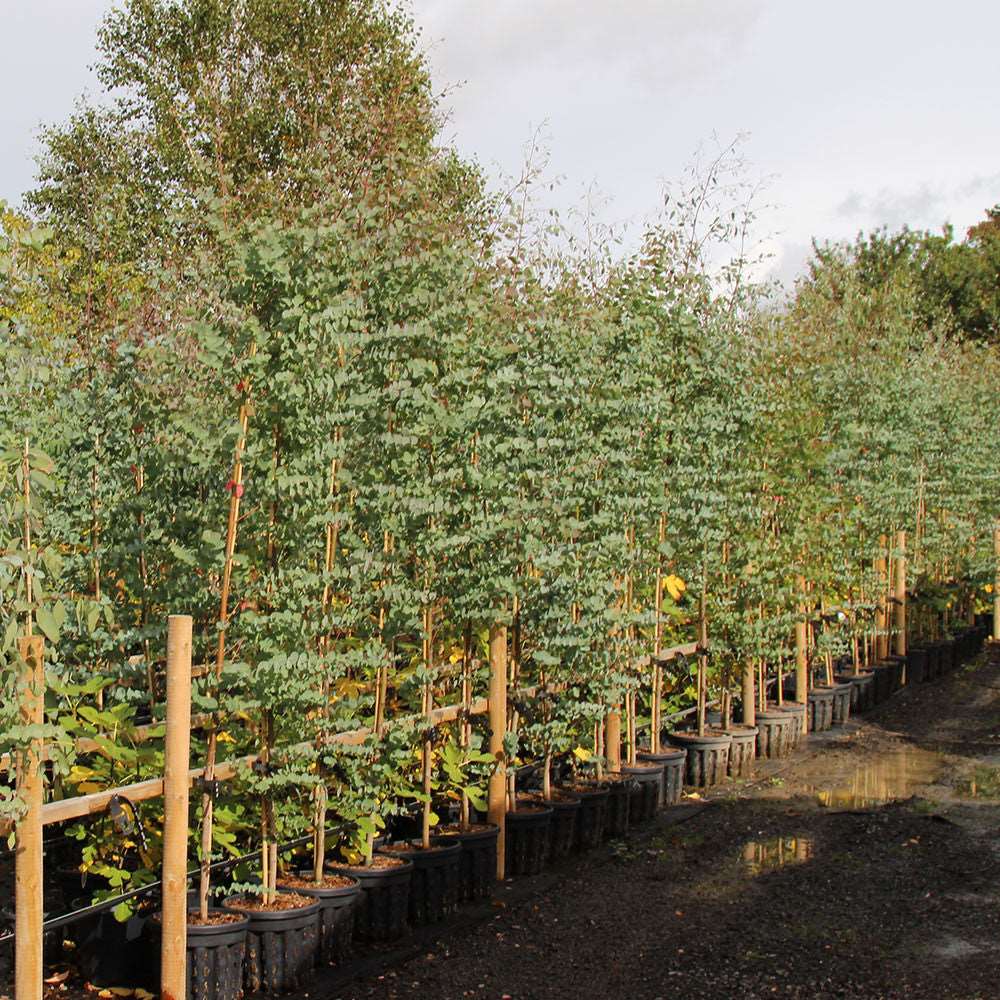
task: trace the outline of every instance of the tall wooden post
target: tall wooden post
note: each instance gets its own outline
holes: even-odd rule
[[[191,697],[192,617],[184,615],[170,615],[168,621],[166,680],[167,694],[164,781],[164,815],[162,890],[161,995],[165,1000],[185,1000],[186,987],[187,875],[187,847],[189,824],[189,794]]]
[[[497,880],[503,880],[505,872],[506,770],[504,745],[507,723],[507,630],[505,626],[493,625],[489,635],[490,681],[488,702],[490,731],[489,742],[490,752],[496,763],[489,780],[488,793],[488,820],[499,828],[497,844]]]
[[[41,766],[43,755],[43,741],[39,735],[30,739],[28,748],[19,755],[17,774],[18,795],[25,804],[25,812],[16,828],[15,891],[15,937],[16,941],[15,1000],[41,1000],[43,993],[42,951],[43,933],[43,858],[42,851],[43,829],[42,815],[43,797],[43,777]],[[44,691],[43,640],[41,636],[28,636],[20,640],[19,647],[21,661],[21,720],[26,726],[41,726],[44,721]]]
[[[879,554],[875,562],[875,567],[878,579],[879,597],[876,612],[876,660],[883,660],[887,657],[889,650],[889,617],[886,599],[889,589],[886,555],[887,539],[883,534],[879,541]]]
[[[795,701],[803,705],[808,705],[808,675],[807,628],[806,620],[796,621],[795,628],[795,653],[796,657],[795,678]],[[805,578],[799,574],[796,581],[797,589],[800,595],[805,595]],[[807,727],[808,712],[803,712],[803,733]],[[804,602],[799,604],[799,613],[805,616],[806,610]]]
[[[907,607],[906,602],[906,534],[904,530],[896,533],[896,554],[894,560],[895,571],[894,576],[894,623],[896,631],[894,643],[894,652],[900,656],[905,656],[907,651],[906,620]]]
[[[616,706],[605,718],[605,751],[609,772],[620,772],[621,766],[621,717],[620,706]]]
[[[755,682],[755,668],[752,660],[748,658],[744,664],[742,678],[742,723],[747,726],[756,726]]]
[[[992,636],[994,641],[1000,641],[1000,523],[994,529],[993,538],[996,563],[993,596],[993,623]]]

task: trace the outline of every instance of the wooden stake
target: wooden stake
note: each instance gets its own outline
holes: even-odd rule
[[[189,821],[189,793],[191,701],[192,617],[185,615],[171,615],[168,619],[166,678],[166,726],[164,772],[164,807],[161,963],[161,996],[166,1000],[186,1000],[187,848]]]
[[[875,654],[878,660],[886,659],[889,649],[888,642],[889,620],[886,598],[889,590],[887,575],[886,549],[887,545],[887,536],[881,535],[879,542],[879,554],[875,561],[875,568],[879,582],[879,597],[876,613],[876,629]]]
[[[994,585],[993,598],[993,641],[1000,641],[1000,523],[994,527],[993,537],[994,545],[994,554],[996,559]]]
[[[756,722],[754,668],[752,659],[748,658],[744,662],[742,677],[742,721],[744,725],[754,726]]]
[[[621,715],[620,706],[615,706],[607,715],[605,721],[605,751],[609,772],[619,772],[621,767]]]
[[[806,608],[804,601],[800,601],[799,612],[803,619],[795,623],[796,680],[795,689],[795,699],[797,703],[806,704],[808,695],[808,664],[807,641],[807,623],[804,619]],[[797,589],[800,595],[805,595],[805,579],[800,574],[797,578]]]
[[[896,548],[894,584],[895,588],[894,622],[896,631],[895,638],[895,653],[900,656],[905,656],[907,649],[906,622],[906,574],[907,570],[906,561],[906,531],[898,531],[896,535]]]
[[[15,1000],[41,1000],[43,993],[42,949],[43,935],[43,857],[42,850],[43,828],[42,812],[43,800],[43,779],[41,764],[44,757],[43,741],[39,736],[31,739],[26,753],[20,755],[17,777],[18,796],[25,803],[25,812],[16,828],[15,889],[15,933],[17,946],[15,968]],[[41,726],[44,721],[44,695],[43,640],[40,635],[21,638],[19,645],[21,664],[21,722],[30,726]]]
[[[505,872],[506,765],[504,751],[504,742],[507,726],[507,630],[505,626],[493,625],[489,633],[490,679],[489,697],[490,751],[496,762],[489,780],[488,793],[488,820],[499,827],[497,846],[497,880],[503,880]]]

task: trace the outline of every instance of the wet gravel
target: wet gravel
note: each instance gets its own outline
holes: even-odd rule
[[[531,884],[498,889],[493,914],[475,927],[441,931],[416,957],[384,972],[311,994],[325,1000],[363,998],[636,998],[926,998],[932,1000],[968,1000],[1000,996],[1000,802],[965,803],[946,793],[952,782],[984,752],[1000,718],[1000,670],[981,665],[905,693],[848,733],[808,752],[776,776],[711,799],[682,823],[659,820],[615,848],[582,858],[536,880],[537,892],[518,902],[508,898]],[[897,752],[916,743],[947,748],[939,776],[928,792],[900,801],[854,808],[840,796],[824,807],[815,793],[828,751],[831,787],[884,754]],[[975,733],[975,745],[962,750],[964,732]]]

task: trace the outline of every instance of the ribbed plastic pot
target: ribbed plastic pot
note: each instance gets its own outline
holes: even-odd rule
[[[758,730],[756,726],[733,726],[724,731],[731,736],[732,742],[729,753],[727,768],[727,775],[732,778],[750,778],[753,773],[756,756],[756,739]]]
[[[72,924],[72,932],[79,968],[88,981],[100,986],[117,986],[124,982],[146,983],[149,970],[145,928],[148,922],[148,915],[134,915],[120,923],[109,910],[105,910]],[[71,901],[71,909],[76,910],[91,906],[91,897],[79,897]]]
[[[937,680],[941,675],[941,642],[937,640],[926,643],[926,655],[925,680]]]
[[[418,842],[407,842],[380,848],[377,853],[391,857],[405,859],[413,864],[408,900],[408,917],[412,926],[420,926],[441,922],[456,911],[459,900],[461,844],[453,842],[448,838],[432,838],[431,846],[425,850]]]
[[[824,686],[817,686],[809,691],[808,698],[809,728],[811,732],[821,732],[828,731],[833,725],[833,706],[836,688]]]
[[[836,726],[845,726],[849,720],[851,709],[851,701],[853,685],[849,682],[837,683],[833,688],[834,694],[832,708],[832,716],[831,725]]]
[[[874,691],[875,675],[870,671],[861,671],[857,674],[839,674],[834,678],[839,682],[852,684],[851,701],[851,712],[855,715],[868,711],[874,704]]]
[[[793,718],[794,722],[790,724],[785,734],[785,743],[788,754],[800,745],[805,737],[804,729],[808,712],[807,704],[789,699],[783,701],[781,705],[769,705],[769,711],[782,712]]]
[[[223,909],[246,916],[248,920],[244,966],[244,989],[246,993],[273,996],[301,989],[306,986],[314,975],[319,941],[320,901],[315,901],[304,907],[272,911],[247,908],[248,898],[236,896],[223,901]]]
[[[554,813],[553,809],[532,805],[519,805],[518,811],[508,811],[506,815],[505,846],[505,874],[511,878],[538,874],[543,870],[548,856],[550,828]]]
[[[627,834],[630,824],[631,782],[610,775],[607,786],[609,794],[607,802],[606,817],[604,832],[606,838],[614,838],[621,837]]]
[[[892,675],[892,686],[891,693],[894,694],[901,690],[904,685],[904,680],[906,677],[905,671],[907,660],[906,655],[902,656],[897,654],[890,654],[886,659],[894,666],[894,671]]]
[[[654,818],[659,809],[663,787],[663,765],[652,761],[637,761],[636,765],[622,765],[621,773],[635,781],[631,793],[630,816],[630,823],[646,822]]]
[[[928,650],[923,647],[911,647],[907,653],[907,677],[908,683],[914,684],[923,682],[928,679],[927,672]]]
[[[572,852],[576,842],[576,828],[580,807],[580,800],[572,793],[568,793],[563,790],[554,790],[552,799],[546,802],[540,793],[524,796],[525,802],[553,810],[553,815],[549,825],[549,840],[547,860],[551,862],[558,861]]]
[[[875,704],[881,704],[889,699],[893,691],[893,676],[896,668],[890,661],[881,661],[872,665],[871,669],[874,675],[874,696]]]
[[[576,837],[575,850],[587,850],[598,846],[604,838],[610,792],[608,786],[603,784],[586,785],[581,783],[573,787],[573,794],[578,797],[580,805],[575,828]]]
[[[203,925],[188,923],[187,932],[186,1000],[240,1000],[244,992],[244,963],[249,919],[239,914],[232,914],[220,909],[211,909],[210,914],[237,918],[228,922]],[[151,964],[158,967],[161,943],[161,931],[160,914],[155,914],[147,924],[151,947]]]
[[[756,757],[762,759],[775,759],[788,756],[791,750],[790,739],[795,735],[792,731],[795,717],[787,712],[772,708],[756,713],[755,721],[757,730],[756,739]]]
[[[684,771],[686,756],[686,751],[681,748],[674,747],[661,749],[657,754],[644,750],[637,751],[637,759],[663,765],[663,773],[660,803],[660,809],[677,804],[680,800],[683,791]]]
[[[957,666],[955,652],[955,644],[953,639],[944,639],[940,649],[940,670],[942,674],[949,673]]]
[[[394,858],[385,860],[399,863],[382,866],[352,866],[327,863],[327,870],[337,874],[344,874],[357,878],[360,884],[361,894],[355,907],[354,935],[359,941],[380,942],[397,940],[405,934],[408,928],[408,904],[411,878],[415,867],[407,860]]]
[[[497,850],[499,827],[494,824],[477,824],[475,828],[464,831],[457,825],[440,829],[441,836],[457,840],[461,847],[459,870],[459,897],[461,901],[472,901],[491,898],[496,880],[497,864]]]
[[[319,920],[319,944],[317,950],[317,965],[340,965],[350,956],[353,933],[354,911],[362,893],[359,879],[344,875],[339,877],[351,879],[351,884],[346,886],[286,886],[279,880],[279,887],[317,899],[321,905]],[[310,879],[312,872],[302,871],[300,877]]]
[[[671,744],[685,749],[685,783],[697,787],[710,787],[723,781],[727,775],[729,753],[733,738],[727,733],[709,729],[703,736],[687,732],[671,732],[668,737]]]

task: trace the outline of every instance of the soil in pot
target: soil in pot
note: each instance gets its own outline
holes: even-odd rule
[[[408,841],[387,845],[378,849],[379,854],[405,859],[413,864],[413,873],[411,877],[408,901],[408,919],[414,927],[442,921],[452,914],[458,908],[462,844],[447,838],[433,838],[429,847],[424,848],[419,841]]]
[[[463,901],[472,901],[486,899],[492,896],[496,880],[497,864],[497,848],[499,827],[493,824],[472,824],[464,830],[458,823],[438,828],[439,836],[457,839],[461,846],[459,885],[459,898]]]
[[[667,748],[655,753],[640,748],[636,757],[641,761],[649,761],[663,766],[663,774],[660,803],[660,809],[679,803],[682,794],[684,778],[684,768],[686,757],[686,751],[681,748]]]
[[[550,800],[546,801],[539,795],[525,796],[525,800],[544,807],[552,807],[553,815],[549,828],[549,845],[548,860],[554,862],[568,855],[574,849],[576,838],[576,826],[580,809],[580,799],[567,789],[553,788]]]
[[[318,948],[321,902],[310,897],[289,892],[280,892],[268,903],[263,897],[249,896],[231,897],[223,901],[223,909],[249,918],[244,965],[244,989],[247,994],[259,993],[272,996],[301,989],[309,982],[314,973]]]
[[[358,878],[324,872],[323,884],[317,885],[311,872],[302,872],[297,875],[287,875],[278,879],[278,887],[318,900],[321,905],[319,920],[319,944],[317,950],[317,965],[334,965],[342,963],[350,956],[353,933],[354,911],[361,895],[361,887]]]
[[[579,801],[580,805],[576,818],[575,834],[576,838],[574,846],[576,850],[586,850],[598,846],[604,838],[610,791],[607,785],[581,781],[569,788]]]
[[[623,765],[620,770],[623,775],[633,780],[634,784],[631,792],[630,815],[630,824],[645,822],[654,818],[660,806],[663,784],[663,765],[648,761],[641,761],[633,765]]]
[[[360,940],[378,942],[397,940],[406,933],[408,926],[408,903],[411,880],[414,868],[412,862],[402,858],[375,854],[370,866],[327,863],[326,870],[332,873],[355,877],[360,882],[361,894],[355,906],[354,936]]]
[[[697,787],[709,787],[723,781],[727,775],[729,753],[733,738],[727,733],[717,730],[706,730],[704,736],[699,736],[693,732],[671,732],[668,737],[671,744],[686,749],[685,768],[685,783]]]
[[[518,811],[508,811],[506,815],[505,846],[505,872],[508,877],[516,877],[539,874],[543,869],[548,855],[550,826],[554,815],[553,809],[529,802],[518,802]]]
[[[208,919],[203,922],[197,909],[188,912],[187,935],[186,1000],[240,1000],[244,992],[244,962],[249,918],[241,914],[218,909],[209,910]],[[150,964],[155,969],[159,969],[161,934],[160,914],[156,914],[148,922],[150,941]]]
[[[732,778],[752,778],[756,757],[756,739],[758,730],[756,726],[732,726],[725,730],[732,738],[727,767],[727,775]]]

